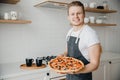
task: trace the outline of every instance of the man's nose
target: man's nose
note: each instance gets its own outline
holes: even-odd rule
[[[75,14],[75,17],[78,17],[78,14]]]

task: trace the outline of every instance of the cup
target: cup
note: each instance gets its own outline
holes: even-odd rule
[[[85,17],[84,19],[84,23],[89,23],[89,18]]]
[[[89,19],[90,19],[90,23],[95,23],[95,17],[94,16],[90,16]]]
[[[17,12],[15,11],[11,11],[10,14],[11,20],[17,20]]]
[[[32,66],[32,64],[34,60],[33,58],[26,58],[26,66],[28,67]]]
[[[91,2],[89,5],[90,8],[95,8],[96,7],[96,3],[95,2]]]
[[[10,18],[9,13],[4,13],[4,19],[7,20]]]
[[[42,57],[37,57],[36,60],[36,66],[38,66],[38,67],[42,65],[42,59],[43,61]]]

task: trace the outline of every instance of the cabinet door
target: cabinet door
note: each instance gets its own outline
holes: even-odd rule
[[[109,61],[109,66],[108,64],[109,70],[108,72],[109,76],[107,80],[120,80],[120,59],[116,60]]]
[[[105,61],[103,62],[101,62],[99,68],[91,74],[93,74],[93,80],[106,80],[106,68],[107,66]]]

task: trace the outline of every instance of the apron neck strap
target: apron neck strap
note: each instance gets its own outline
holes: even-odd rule
[[[77,44],[79,37],[83,29],[84,25],[83,25],[80,30],[78,34],[77,38],[75,42]],[[72,29],[68,35],[67,40],[68,42],[69,40],[71,35],[74,29],[72,27]]]

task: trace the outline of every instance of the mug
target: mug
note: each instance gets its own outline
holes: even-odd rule
[[[15,11],[11,11],[10,14],[11,20],[17,20],[17,12]]]
[[[89,23],[89,18],[85,17],[84,19],[84,23]]]
[[[96,3],[95,2],[91,2],[89,5],[90,8],[95,8],[96,7]]]
[[[37,57],[36,60],[36,66],[38,66],[38,67],[42,65],[42,59],[43,61],[42,57]]]
[[[9,13],[4,13],[4,19],[7,20],[8,20],[10,16],[9,17]]]
[[[32,66],[32,64],[34,60],[33,58],[26,58],[26,66],[28,67]]]

